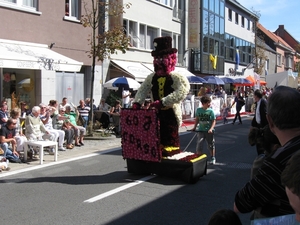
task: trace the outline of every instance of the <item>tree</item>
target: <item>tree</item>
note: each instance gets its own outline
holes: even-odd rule
[[[102,62],[103,65],[103,59],[109,58],[111,54],[117,54],[118,50],[125,54],[128,47],[129,39],[124,31],[123,27],[122,16],[125,12],[125,9],[129,9],[131,5],[129,2],[124,5],[122,0],[91,0],[89,1],[83,1],[83,7],[86,14],[82,16],[81,20],[83,27],[91,27],[91,33],[88,39],[91,49],[87,52],[89,57],[92,58],[91,88],[90,99],[91,99],[90,103],[89,126],[88,133],[91,134],[92,132],[93,118],[93,101],[95,70],[96,60]],[[109,28],[105,26],[107,21],[109,25]]]

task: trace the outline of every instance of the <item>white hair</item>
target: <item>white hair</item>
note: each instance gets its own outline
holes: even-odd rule
[[[40,111],[40,107],[38,106],[34,106],[32,109],[32,111],[33,113],[38,112]]]

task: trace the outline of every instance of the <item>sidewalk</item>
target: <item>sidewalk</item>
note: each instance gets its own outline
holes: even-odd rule
[[[121,147],[121,138],[116,138],[115,134],[110,137],[85,137],[84,142],[84,146],[79,147],[75,147],[71,150],[67,149],[66,151],[58,151],[58,161],[54,163],[53,155],[49,155],[48,152],[45,152],[43,164],[42,166],[49,164],[53,164],[58,163],[76,158],[84,157],[89,154],[98,153],[103,151]],[[0,174],[0,178],[16,172],[16,171],[36,167],[38,168],[41,167],[39,163],[39,158],[31,161],[30,160],[26,163],[10,163],[9,166],[11,168],[10,171],[2,171]],[[194,123],[194,118],[188,119],[183,121],[183,125],[179,129],[179,133],[185,132],[193,127]],[[251,116],[251,113],[244,113],[240,115],[243,117]],[[232,115],[227,118],[229,119],[233,119],[235,115]],[[221,122],[220,118],[217,118],[217,122]]]

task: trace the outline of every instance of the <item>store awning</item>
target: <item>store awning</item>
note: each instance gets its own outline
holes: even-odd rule
[[[139,82],[143,82],[147,76],[153,72],[142,64],[143,63],[127,61],[115,60],[111,60],[112,63],[117,67],[118,67],[125,72],[131,76],[137,81]]]
[[[45,70],[65,71],[74,72],[79,72],[83,63],[72,59],[65,56],[54,51],[49,49],[47,45],[25,42],[14,41],[8,40],[0,39],[0,68],[30,69]]]

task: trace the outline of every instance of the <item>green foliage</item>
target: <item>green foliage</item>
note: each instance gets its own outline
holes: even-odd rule
[[[110,106],[114,106],[115,105],[115,101],[118,100],[122,101],[121,94],[122,96],[121,90],[116,91],[112,90],[110,90],[110,92],[107,98],[106,99],[106,103],[110,105]]]

